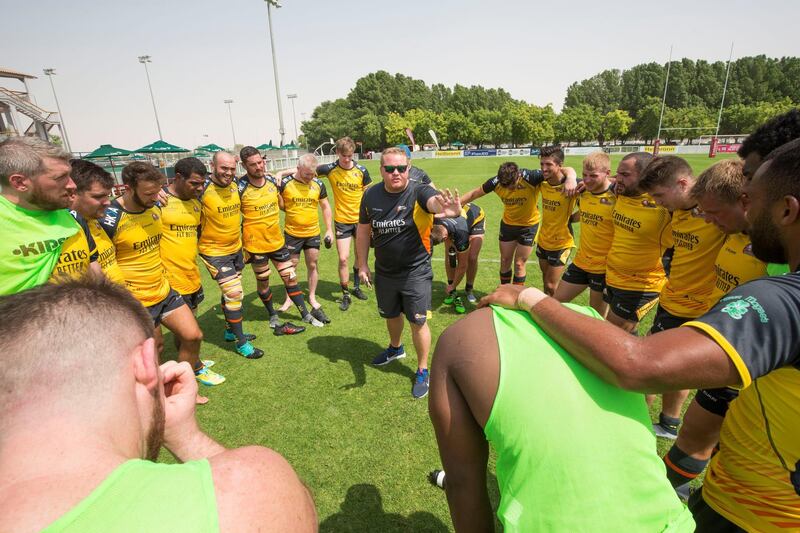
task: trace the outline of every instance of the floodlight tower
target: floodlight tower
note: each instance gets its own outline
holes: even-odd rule
[[[296,118],[295,103],[294,102],[298,95],[296,93],[292,94],[288,94],[287,97],[292,103],[293,119],[294,124],[295,142],[297,142],[298,136],[298,134]]]
[[[227,104],[229,115],[230,122],[232,131],[233,143],[234,150],[235,150],[236,144],[235,132],[234,123],[232,117],[231,105],[234,101],[231,99],[225,99],[223,103]]]
[[[265,0],[267,7],[269,32],[272,56],[276,93],[279,122],[280,144],[282,147],[284,144],[284,138],[285,132],[283,115],[280,95],[281,93],[280,89],[278,72],[274,39],[271,16],[271,7],[279,8],[282,7],[278,0]]]
[[[156,105],[152,89],[151,81],[149,75],[149,71],[146,64],[151,62],[151,56],[148,55],[138,56],[139,62],[143,64],[145,69],[148,85],[149,90],[154,111],[155,118],[159,137],[159,140],[163,141],[163,137],[158,116],[157,111]]]
[[[51,68],[46,68],[48,69],[43,69],[43,73],[48,76],[59,115],[60,124],[64,138],[64,144],[66,151],[71,153],[71,149],[70,144],[68,137],[63,115],[61,111],[59,102],[56,93],[52,76],[56,74],[55,69]]]

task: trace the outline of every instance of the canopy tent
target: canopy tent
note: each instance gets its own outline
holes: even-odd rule
[[[104,144],[87,155],[82,158],[87,159],[93,159],[119,157],[131,155],[134,152],[124,149],[116,148],[109,144]]]
[[[263,151],[267,151],[280,150],[280,148],[275,146],[272,144],[272,140],[270,140],[269,143],[265,143],[255,148],[258,150]]]
[[[198,152],[202,151],[203,152],[213,153],[222,151],[226,150],[224,148],[218,145],[212,143],[203,146],[199,146],[195,151]]]
[[[198,157],[208,158],[212,156],[212,154],[205,151],[199,150],[195,150],[194,155],[194,156],[200,158]]]
[[[281,146],[280,149],[283,150],[298,150],[298,146],[297,146],[292,142],[293,143],[286,144]]]
[[[158,154],[175,153],[183,153],[190,152],[190,150],[176,146],[161,140],[159,140],[134,151],[138,153],[154,153]]]
[[[465,144],[459,141],[455,141],[449,144],[452,146],[455,147],[464,147],[465,145]]]

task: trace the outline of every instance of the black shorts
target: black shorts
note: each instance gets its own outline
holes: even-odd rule
[[[469,236],[478,235],[485,235],[485,218],[472,226],[469,230]]]
[[[182,294],[181,296],[186,304],[187,304],[192,311],[196,311],[200,304],[204,299],[204,292],[202,286],[198,290],[193,293],[189,294]]]
[[[706,410],[721,417],[725,417],[728,409],[731,402],[738,397],[739,391],[731,388],[723,387],[725,388],[705,389],[698,389],[695,398],[696,402]]]
[[[536,255],[538,259],[546,260],[549,265],[555,267],[566,266],[569,256],[571,252],[571,248],[567,248],[559,250],[546,250],[537,244],[536,249]]]
[[[358,224],[354,223],[350,224],[346,223],[335,222],[335,235],[336,239],[341,239],[350,238],[356,235],[357,225]]]
[[[533,246],[536,235],[538,231],[538,223],[531,226],[520,226],[508,225],[501,221],[500,227],[499,238],[500,242],[508,242],[515,241],[519,244],[525,246]]]
[[[320,249],[321,242],[320,235],[305,238],[295,237],[285,232],[285,246],[292,255],[298,255],[302,250],[309,249]]]
[[[605,273],[591,273],[586,271],[575,265],[575,263],[570,263],[562,276],[563,281],[577,285],[588,286],[592,291],[603,292],[605,285]]]
[[[147,310],[154,322],[154,325],[159,326],[163,318],[167,316],[171,313],[185,304],[183,297],[173,289],[170,289],[170,291],[166,297],[159,303],[146,307]]]
[[[409,322],[420,325],[425,323],[427,316],[427,311],[431,308],[432,276],[413,278],[392,278],[375,274],[374,284],[379,313],[381,317],[386,319],[396,317],[403,313]]]
[[[650,332],[652,334],[676,328],[689,321],[690,319],[673,315],[665,310],[659,304]]]
[[[260,253],[250,252],[246,250],[244,252],[244,256],[246,264],[261,265],[271,260],[276,263],[283,263],[290,260],[291,254],[286,246],[282,246],[282,247],[274,251],[266,253]]]
[[[198,254],[208,270],[212,278],[216,281],[231,277],[242,272],[244,268],[244,260],[242,250],[236,253],[222,256],[210,256]]]
[[[604,293],[604,301],[609,304],[609,308],[613,313],[622,318],[629,321],[638,322],[658,303],[659,293],[647,291],[636,291],[619,289],[606,285]]]
[[[688,507],[692,515],[695,522],[697,532],[732,533],[745,533],[745,530],[741,528],[720,514],[706,503],[702,495],[702,487],[692,493],[688,502]]]

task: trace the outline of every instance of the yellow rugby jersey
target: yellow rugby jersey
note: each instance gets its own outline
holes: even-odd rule
[[[670,223],[670,213],[664,208],[657,205],[650,195],[643,194],[631,197],[618,195],[612,214],[614,226],[613,240],[607,255],[606,266],[606,283],[614,288],[635,291],[659,292],[666,281],[661,258],[666,250],[672,246]]]
[[[69,211],[81,230],[65,240],[61,247],[58,261],[51,275],[50,280],[56,282],[60,279],[77,279],[88,271],[90,263],[98,259],[97,249],[86,220],[75,211]]]
[[[541,183],[540,190],[542,201],[542,208],[541,223],[537,237],[537,242],[542,249],[550,251],[561,250],[574,247],[574,241],[570,226],[570,218],[575,208],[577,197],[566,198],[563,194],[565,180],[564,179],[557,185],[551,185],[546,179]]]
[[[204,255],[214,257],[234,254],[241,250],[241,203],[237,184],[234,180],[228,185],[223,187],[216,184],[209,178],[207,178],[200,199],[202,206],[202,220],[199,244],[199,252]]]
[[[580,223],[581,232],[577,251],[573,262],[576,266],[589,273],[605,273],[607,256],[613,240],[614,232],[614,224],[612,216],[617,197],[611,184],[608,189],[600,193],[594,194],[587,190],[581,193],[579,197]]]
[[[523,177],[513,189],[500,185],[497,176],[487,180],[482,186],[483,193],[495,192],[503,202],[504,208],[502,220],[505,224],[516,226],[532,226],[539,223],[541,216],[537,205],[540,189],[540,185],[544,179],[541,171],[537,169],[532,170],[526,169],[519,169]]]
[[[198,236],[200,228],[202,207],[198,199],[183,200],[173,195],[165,188],[170,197],[166,205],[161,206],[161,215],[163,235],[160,244],[160,254],[169,284],[174,290],[183,295],[192,294],[201,288],[200,272],[196,261],[198,252]]]
[[[676,317],[697,318],[710,308],[709,299],[715,283],[716,276],[714,267],[717,256],[726,235],[715,225],[706,222],[698,207],[688,210],[674,210],[672,217],[671,229],[674,251],[668,279],[660,294],[660,306]]]
[[[266,176],[265,184],[260,187],[253,185],[245,175],[238,181],[238,188],[241,199],[241,207],[243,218],[243,241],[244,249],[251,253],[262,254],[273,252],[281,248],[285,242],[283,233],[280,226],[279,187],[272,176]]]
[[[105,276],[112,281],[121,285],[125,285],[125,278],[117,262],[114,244],[96,219],[89,223],[90,232],[96,244],[98,255],[98,261]]]
[[[317,178],[313,178],[307,185],[297,180],[291,175],[283,179],[281,186],[281,194],[284,200],[285,213],[284,228],[287,234],[300,238],[307,238],[316,236],[320,234],[318,209],[319,201],[327,197],[327,192],[324,183]]]
[[[326,176],[330,182],[334,200],[334,221],[339,223],[352,224],[358,224],[360,203],[365,189],[372,181],[366,168],[356,163],[350,170],[340,167],[337,161],[328,164],[317,166],[317,176]]]
[[[162,235],[162,225],[160,208],[156,207],[150,208],[138,213],[132,213],[123,209],[118,200],[114,200],[106,210],[105,214],[100,220],[101,225],[114,244],[116,251],[117,262],[125,278],[125,287],[146,307],[160,303],[169,294],[170,288],[161,259],[159,246]]]
[[[746,530],[762,532],[800,531],[800,499],[790,480],[790,471],[796,473],[800,459],[800,426],[797,422],[800,417],[800,331],[797,327],[796,316],[800,301],[800,272],[796,271],[780,276],[759,278],[742,284],[723,297],[708,313],[683,325],[701,330],[725,352],[738,371],[742,387],[739,397],[731,403],[720,432],[719,451],[711,460],[703,486],[703,499],[719,513]]]
[[[718,253],[714,267],[716,276],[716,282],[707,303],[709,309],[719,301],[726,294],[745,282],[767,275],[767,264],[759,260],[753,255],[751,242],[749,236],[743,233],[728,235]]]

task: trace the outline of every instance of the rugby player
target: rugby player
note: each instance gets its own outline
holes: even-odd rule
[[[236,341],[236,352],[249,359],[256,359],[263,356],[264,352],[250,343],[256,337],[251,334],[245,334],[243,327],[243,292],[241,272],[244,268],[241,235],[241,202],[237,184],[234,181],[236,169],[236,160],[230,152],[221,151],[215,153],[212,159],[212,174],[206,178],[200,199],[202,207],[201,231],[198,245],[200,257],[212,278],[218,283],[221,293],[221,305],[226,322],[225,340]]]
[[[562,302],[570,302],[589,286],[589,303],[603,318],[607,315],[608,305],[604,300],[606,258],[613,239],[614,229],[612,215],[616,199],[613,184],[610,179],[610,158],[605,152],[597,151],[587,155],[582,162],[584,190],[580,194],[578,201],[580,217],[580,238],[576,255],[564,273],[553,297]]]
[[[104,275],[114,282],[124,286],[125,282],[123,274],[117,262],[114,244],[102,228],[99,221],[104,216],[106,208],[110,205],[110,197],[114,183],[113,177],[101,167],[87,160],[73,159],[71,163],[71,176],[76,186],[76,193],[72,203],[72,208],[87,221],[89,230],[97,251],[99,265]]]
[[[238,180],[238,189],[241,199],[241,207],[243,219],[243,246],[245,262],[251,264],[256,280],[258,295],[269,315],[269,324],[275,335],[289,335],[304,332],[305,327],[295,325],[290,322],[281,323],[273,304],[273,295],[269,286],[270,260],[275,267],[292,301],[296,302],[298,308],[303,316],[308,314],[302,292],[297,285],[297,279],[279,222],[281,199],[279,188],[281,173],[276,177],[271,176],[266,173],[264,161],[259,151],[253,147],[247,146],[240,151],[240,159],[247,174]]]
[[[540,220],[540,215],[537,204],[541,184],[545,177],[541,170],[520,169],[515,162],[506,162],[501,165],[496,176],[488,180],[480,186],[462,196],[463,204],[469,203],[491,192],[495,192],[502,200],[504,208],[499,237],[500,257],[500,284],[512,283],[524,286],[526,276],[526,263],[532,251]],[[575,195],[577,179],[574,169],[562,166],[562,177],[567,178],[564,186],[566,195]]]
[[[464,204],[460,217],[448,218],[436,218],[432,230],[431,237],[434,244],[444,242],[447,257],[445,263],[447,282],[443,303],[448,306],[453,305],[456,312],[463,315],[466,311],[463,301],[457,292],[457,287],[466,274],[467,281],[465,289],[467,298],[470,303],[475,304],[477,300],[472,291],[477,269],[478,257],[483,241],[483,236],[485,232],[485,214],[478,204]]]
[[[707,223],[704,216],[691,192],[696,181],[691,168],[685,160],[676,156],[661,156],[654,159],[644,171],[638,186],[651,195],[654,200],[672,213],[671,230],[674,250],[668,279],[660,294],[659,303],[650,333],[675,328],[688,321],[704,314],[711,306],[710,298],[716,279],[714,265],[725,238],[723,231],[715,225]],[[672,439],[676,438],[682,407],[688,395],[689,390],[664,392],[662,399],[662,409],[654,429],[657,436]]]
[[[166,362],[159,367],[153,337],[153,321],[137,301],[121,287],[100,277],[40,287],[25,293],[0,299],[0,316],[20,318],[0,321],[0,365],[12,372],[4,372],[0,401],[0,531],[101,532],[135,531],[161,533],[213,531],[310,532],[317,530],[312,498],[287,461],[274,451],[255,445],[228,450],[201,430],[194,411],[197,386],[187,363]],[[156,462],[162,445],[175,456],[179,465]],[[41,357],[20,357],[20,354],[49,354]],[[80,376],[79,382],[64,376]]]
[[[650,195],[640,189],[638,184],[642,173],[653,158],[652,153],[636,152],[624,156],[617,168],[615,189],[617,196],[612,215],[614,230],[612,242],[606,257],[606,283],[604,297],[609,306],[607,318],[613,324],[630,333],[636,332],[640,320],[657,304],[660,291],[666,281],[666,276],[662,262],[662,257],[672,245],[669,211],[657,204]]]
[[[441,194],[428,185],[410,185],[408,175],[408,158],[401,148],[388,148],[381,155],[382,184],[373,186],[367,190],[361,203],[357,239],[356,257],[359,263],[359,275],[364,283],[369,284],[371,275],[368,263],[371,235],[375,246],[375,288],[379,314],[385,319],[390,339],[389,346],[372,360],[373,365],[380,366],[406,356],[401,337],[404,326],[403,314],[409,322],[418,362],[412,393],[413,398],[419,399],[427,395],[429,381],[428,364],[431,336],[426,320],[431,303],[432,274],[431,261],[431,229],[435,212],[450,217],[456,217],[462,213],[457,191],[454,197],[448,192]]]
[[[318,176],[328,178],[334,196],[334,211],[333,218],[335,226],[336,244],[339,260],[339,277],[343,295],[340,304],[340,309],[345,312],[351,304],[350,294],[363,301],[368,298],[361,289],[357,266],[353,265],[353,291],[349,291],[349,272],[348,265],[351,242],[357,228],[359,207],[365,189],[372,181],[366,168],[354,162],[355,144],[349,136],[336,140],[335,149],[338,159],[334,162],[318,166],[316,170]]]
[[[800,527],[800,438],[796,421],[800,418],[800,330],[795,326],[800,303],[800,140],[793,141],[771,153],[745,188],[748,200],[746,215],[754,255],[763,262],[788,263],[792,271],[781,276],[760,278],[738,286],[704,315],[679,327],[641,337],[629,335],[610,325],[571,311],[534,288],[502,287],[480,303],[524,308],[545,332],[587,368],[605,380],[626,389],[649,393],[698,388],[739,387],[739,397],[730,405],[721,429],[719,452],[711,459],[702,489],[694,492],[688,501],[699,531],[797,531]]]
[[[164,177],[154,166],[144,162],[133,162],[124,167],[122,173],[123,182],[127,187],[123,195],[113,200],[100,221],[102,228],[114,244],[117,261],[125,279],[125,286],[148,311],[155,326],[155,336],[160,354],[163,344],[159,325],[163,325],[175,335],[178,341],[178,360],[188,362],[193,369],[197,380],[204,385],[216,385],[224,382],[225,378],[212,370],[200,360],[199,355],[203,335],[191,310],[179,293],[170,287],[162,261],[160,250],[163,228],[161,208],[157,204]],[[197,398],[201,403],[206,398]]]
[[[0,143],[0,295],[14,294],[48,282],[60,257],[62,244],[68,239],[82,232],[80,227],[67,210],[75,193],[75,185],[70,176],[69,155],[60,148],[39,139],[30,137],[10,137]]]
[[[455,531],[495,531],[494,519],[486,482],[490,443],[494,449],[500,500],[496,515],[506,531],[531,532],[581,532],[595,531],[644,532],[669,531],[693,533],[693,520],[664,477],[664,468],[653,452],[656,444],[643,397],[604,382],[557,344],[523,312],[496,308],[476,310],[444,331],[437,342],[431,376],[430,414],[446,475],[446,494]],[[597,317],[591,308],[573,307],[581,313]]]
[[[565,154],[560,146],[546,146],[541,148],[540,155],[541,170],[545,178],[540,187],[542,202],[541,224],[537,239],[536,254],[542,274],[544,292],[551,296],[554,295],[569,258],[574,242],[571,225],[571,221],[577,200],[576,196],[566,197],[564,193],[565,179],[562,168]]]
[[[737,152],[740,158],[744,159],[744,175],[748,180],[752,178],[755,172],[768,154],[780,146],[800,137],[800,109],[794,109],[788,112],[773,118],[759,127],[744,140]]]
[[[312,308],[311,312],[303,314],[302,320],[316,327],[322,327],[330,321],[316,298],[316,290],[319,278],[318,263],[321,242],[318,207],[321,207],[325,226],[325,243],[331,243],[333,239],[332,226],[332,215],[325,184],[316,177],[317,160],[313,154],[305,154],[299,158],[296,170],[293,174],[283,178],[280,185],[280,192],[285,210],[284,228],[286,247],[290,252],[293,269],[298,267],[299,256],[302,250],[307,269],[309,297],[309,303]],[[292,294],[287,292],[287,299],[279,310],[284,311],[289,308]]]

